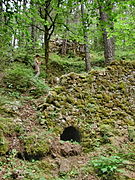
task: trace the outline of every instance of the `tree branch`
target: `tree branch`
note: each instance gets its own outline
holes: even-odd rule
[[[77,34],[75,33],[71,30],[69,28],[66,24],[62,23],[57,23],[63,25],[67,30],[68,31],[75,35]]]
[[[33,24],[32,25],[41,31],[45,32],[43,31],[45,30]]]
[[[45,11],[47,15],[50,19],[53,24],[53,20],[52,17],[51,17],[49,12],[46,10]]]
[[[44,15],[43,17],[41,6],[39,9],[40,16],[43,20],[44,19]]]

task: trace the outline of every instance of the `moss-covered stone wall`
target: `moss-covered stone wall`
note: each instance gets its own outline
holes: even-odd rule
[[[104,70],[96,71],[94,70],[88,73],[79,74],[71,73],[61,76],[60,81],[47,95],[44,100],[45,102],[38,107],[36,112],[32,110],[31,112],[37,113],[37,118],[30,119],[31,116],[27,118],[20,113],[21,105],[17,106],[16,113],[8,107],[2,104],[0,106],[1,113],[0,126],[0,154],[3,155],[13,148],[17,149],[21,153],[25,153],[29,156],[33,157],[39,154],[43,156],[48,154],[51,140],[55,137],[60,137],[64,129],[69,126],[75,126],[81,133],[82,137],[81,142],[84,152],[90,152],[100,147],[101,149],[105,146],[112,149],[113,147],[119,151],[124,151],[127,149],[134,150],[135,134],[135,103],[134,105],[135,97],[135,82],[134,78],[135,72],[135,62],[116,61]]]
[[[53,128],[57,135],[62,134],[63,128],[72,125],[79,128],[82,134],[82,145],[85,151],[91,151],[103,144],[109,144],[119,147],[124,144],[131,143],[135,140],[134,128],[135,122],[134,90],[135,86],[135,81],[134,77],[135,73],[135,62],[115,61],[105,70],[101,71],[97,71],[93,70],[88,74],[79,74],[71,73],[64,75],[60,78],[60,83],[51,90],[48,95],[42,108],[42,115],[40,119],[40,123],[45,127],[49,128]]]

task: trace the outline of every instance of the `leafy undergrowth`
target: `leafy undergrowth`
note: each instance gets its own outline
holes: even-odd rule
[[[3,77],[2,81],[4,90],[6,94],[13,96],[18,97],[22,94],[26,94],[25,93],[30,96],[38,97],[47,93],[49,89],[48,85],[46,84],[44,79],[40,77],[41,78],[36,78],[33,69],[29,66],[24,65],[26,64],[20,63],[12,63],[10,67],[6,68],[4,74],[3,72]]]
[[[98,179],[117,180],[135,179],[135,155],[134,150],[135,146],[134,111],[134,74],[135,62],[115,61],[105,70],[93,70],[88,74],[81,74],[71,73],[61,76],[58,84],[47,94],[35,98],[29,94],[20,93],[18,97],[3,93],[3,89],[1,92],[0,101],[0,161],[0,178],[5,179],[44,180],[48,179],[65,180],[75,179],[80,180]],[[73,126],[77,128],[82,135],[81,143],[69,142],[64,142],[60,140],[61,135],[65,127]],[[19,82],[16,83],[20,86]]]
[[[60,56],[54,53],[53,52],[50,56],[51,61],[50,62],[49,68],[52,75],[53,74],[58,76],[71,72],[80,73],[85,72],[85,62],[83,58],[79,56],[73,56],[73,57],[69,55],[65,56]],[[91,65],[93,69],[98,68],[103,68],[104,66],[104,61],[102,56],[97,54],[93,53],[91,56]]]

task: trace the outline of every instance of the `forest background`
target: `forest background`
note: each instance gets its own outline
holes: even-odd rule
[[[133,59],[134,54],[135,32],[135,22],[134,24],[135,16],[135,11],[134,7],[135,3],[133,0],[83,0],[81,1],[67,0],[4,0],[0,2],[0,48],[1,64],[8,63],[15,61],[21,61],[20,59],[24,60],[26,64],[33,63],[33,55],[39,54],[44,57],[43,64],[48,69],[51,60],[60,60],[63,55],[63,62],[65,58],[69,62],[73,60],[69,58],[79,57],[73,61],[78,60],[78,65],[80,62],[86,62],[83,71],[90,71],[93,61],[98,61],[105,65],[110,63],[113,59]]]

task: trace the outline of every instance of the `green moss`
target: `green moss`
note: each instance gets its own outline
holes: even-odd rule
[[[80,104],[79,103],[77,107],[81,109],[84,109],[86,107],[84,105]]]
[[[38,161],[37,160],[36,165],[38,168],[43,170],[45,174],[46,173],[48,174],[51,173],[51,170],[56,167],[54,166],[56,165],[52,164],[53,163],[45,160],[40,160],[42,161]]]
[[[135,142],[135,127],[133,126],[128,126],[128,132],[129,140],[133,142]]]
[[[50,103],[49,104],[53,103],[53,100],[54,102],[57,98],[57,93],[55,91],[51,91],[49,95],[48,95],[46,99],[46,103]]]
[[[111,96],[109,94],[105,93],[103,93],[103,97],[104,101],[109,102],[111,100]]]
[[[4,136],[2,132],[0,132],[0,155],[3,155],[7,153],[9,149],[9,142],[8,141]]]
[[[101,132],[108,135],[113,135],[113,131],[114,131],[112,126],[107,124],[101,124],[100,128],[100,132]]]
[[[127,119],[127,116],[124,120],[125,124],[128,124],[130,126],[134,126],[135,124],[134,119],[129,117]]]
[[[106,118],[108,119],[104,119],[103,118],[102,123],[107,124],[109,124],[114,125],[115,123],[115,119],[111,118]]]
[[[65,89],[63,86],[62,86],[55,86],[55,93],[56,91],[58,95],[60,93],[66,90]]]
[[[103,95],[102,94],[98,94],[97,93],[96,98],[101,99],[102,99]]]
[[[2,134],[7,134],[11,135],[13,133],[16,126],[14,126],[13,121],[13,119],[9,118],[0,118],[0,130],[4,133]]]
[[[78,122],[77,126],[80,126],[82,132],[86,132],[82,140],[82,145],[86,152],[91,151],[96,148],[100,148],[104,144],[111,143],[110,140],[111,137],[119,136],[123,135],[121,134],[122,129],[119,129],[119,125],[124,126],[128,125],[132,126],[134,125],[133,116],[133,96],[132,85],[134,79],[132,71],[133,70],[133,66],[124,62],[118,62],[110,64],[112,65],[102,72],[93,70],[88,74],[79,75],[74,73],[66,74],[60,78],[61,87],[57,87],[50,92],[52,95],[49,97],[49,103],[54,105],[58,112],[53,116],[48,112],[47,121],[51,121],[48,126],[58,126],[59,122],[61,122],[61,117],[64,116],[69,120],[61,124],[65,126],[68,124],[68,126],[73,124],[73,121]],[[82,120],[77,121],[78,117]],[[127,129],[125,129],[125,133],[127,133]],[[52,91],[56,91],[53,94]],[[95,124],[92,127],[91,124]],[[44,122],[47,124],[49,122]]]
[[[56,101],[53,102],[53,104],[57,107],[61,107],[61,106],[60,102],[56,100]]]
[[[24,147],[25,152],[29,155],[32,156],[45,156],[49,151],[49,144],[46,139],[47,137],[41,134],[42,135],[30,134],[28,135],[30,136],[24,137],[23,141]]]

